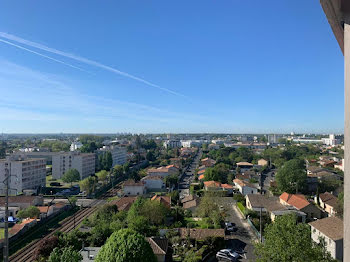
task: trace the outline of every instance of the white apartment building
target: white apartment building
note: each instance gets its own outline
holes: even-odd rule
[[[9,172],[10,176],[9,181],[10,194],[16,194],[21,193],[25,190],[35,190],[42,186],[46,186],[46,160],[37,158],[35,159],[28,158],[27,156],[21,155],[13,155],[5,159],[0,161],[0,193],[4,194],[5,185],[4,183],[6,175],[5,168],[7,168]]]
[[[163,146],[166,148],[178,148],[182,146],[180,141],[178,140],[167,140],[163,142]]]
[[[324,145],[330,146],[334,146],[338,144],[339,144],[339,140],[337,139],[336,139],[334,134],[330,134],[329,137],[330,138],[322,138],[322,141]]]
[[[269,134],[267,137],[268,143],[271,144],[278,144],[278,141],[281,137],[281,135],[273,134]]]
[[[75,151],[81,148],[83,145],[81,142],[77,141],[75,142],[73,142],[70,147],[70,151]]]
[[[115,146],[103,146],[103,148],[100,148],[97,153],[98,154],[100,154],[104,152],[111,152],[112,156],[113,164],[112,163],[113,168],[115,165],[122,165],[126,163],[127,161],[127,151],[125,147]]]
[[[66,171],[70,169],[75,169],[79,172],[81,179],[83,179],[91,175],[95,174],[95,153],[81,153],[76,151],[74,152],[62,152],[57,154],[52,157],[52,172],[53,178],[58,179],[62,178]]]

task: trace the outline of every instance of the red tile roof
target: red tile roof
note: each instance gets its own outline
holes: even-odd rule
[[[287,203],[287,204],[295,207],[300,210],[311,204],[305,197],[304,195],[300,194],[289,194],[285,192],[280,196],[280,199]]]
[[[204,179],[204,175],[203,174],[198,177],[199,180],[203,180]]]
[[[221,183],[216,181],[205,181],[204,184],[205,187],[221,187]]]
[[[227,189],[233,189],[233,185],[227,184],[221,184],[221,187]]]

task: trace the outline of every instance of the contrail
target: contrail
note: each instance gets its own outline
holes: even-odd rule
[[[7,44],[18,48],[35,54],[51,60],[68,66],[85,72],[89,72],[85,70],[70,64],[56,59],[42,54],[26,48],[12,43],[2,39],[0,39],[0,42],[6,43]]]
[[[27,40],[4,32],[0,32],[0,37],[4,38],[8,40],[27,45],[31,47],[39,49],[48,52],[68,58],[90,65],[101,68],[108,71],[112,72],[143,83],[149,86],[154,87],[172,94],[179,96],[186,97],[185,95],[179,93],[166,88],[161,87],[148,81],[143,79],[111,67],[89,59],[72,54],[68,53],[52,48],[48,47],[44,45]],[[21,48],[30,52],[35,53],[42,56],[50,59],[54,61],[59,62],[60,61],[48,57],[27,49]],[[3,40],[1,40],[2,42],[16,46],[16,45]]]

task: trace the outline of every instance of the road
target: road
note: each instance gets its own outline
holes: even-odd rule
[[[230,249],[238,250],[243,252],[242,257],[239,261],[255,261],[254,247],[252,242],[256,240],[256,238],[253,232],[250,228],[248,224],[243,220],[240,214],[237,209],[234,209],[235,203],[232,197],[221,197],[217,199],[219,205],[223,206],[226,212],[227,216],[226,218],[228,222],[234,223],[237,229],[234,233],[226,237],[228,238],[227,243],[227,248],[232,248]],[[214,257],[209,261],[217,261]]]
[[[194,159],[185,172],[182,176],[179,181],[179,190],[180,198],[184,197],[187,195],[189,195],[189,191],[190,185],[194,179],[195,176],[194,176],[196,168],[198,167],[200,158],[201,158],[202,153],[201,149],[194,158]]]

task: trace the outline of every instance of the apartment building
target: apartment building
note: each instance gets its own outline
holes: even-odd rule
[[[95,153],[81,153],[78,151],[74,152],[62,152],[57,154],[52,157],[52,172],[53,178],[58,179],[62,178],[66,171],[70,169],[74,169],[78,170],[81,178],[82,179],[95,174]]]
[[[4,182],[6,177],[5,168],[9,171],[10,176],[9,181],[10,194],[18,194],[23,192],[23,190],[36,190],[42,186],[45,186],[46,182],[46,160],[38,158],[33,159],[28,157],[24,155],[13,155],[5,159],[0,161],[0,182]],[[0,183],[0,193],[4,194],[5,185],[4,183]]]
[[[102,154],[105,152],[111,152],[112,156],[113,164],[112,163],[113,168],[115,165],[122,165],[126,163],[127,161],[127,151],[125,147],[115,146],[104,146],[97,151],[97,155]]]

